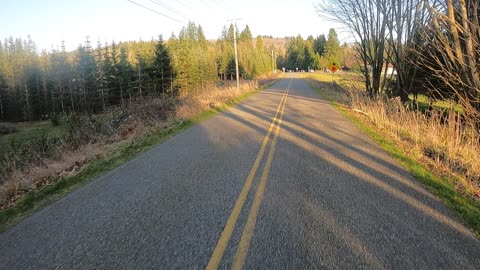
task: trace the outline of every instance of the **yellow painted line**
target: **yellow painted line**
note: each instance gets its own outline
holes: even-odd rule
[[[288,89],[287,91],[287,96],[281,110],[278,124],[276,128],[275,132],[262,175],[259,183],[257,189],[246,223],[235,256],[232,267],[233,270],[242,270],[246,259],[252,235],[255,227],[258,214],[264,195],[269,173],[271,168],[278,138],[280,130],[287,97],[288,97]]]
[[[253,181],[256,173],[259,167],[268,143],[271,134],[275,126],[278,121],[277,119],[286,98],[287,91],[285,91],[283,95],[274,117],[270,125],[267,133],[263,140],[261,147],[254,163],[247,178],[238,198],[223,230],[206,268],[208,270],[217,269],[219,265],[232,234],[236,223],[245,202]]]

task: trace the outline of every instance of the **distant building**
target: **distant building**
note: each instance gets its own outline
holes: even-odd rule
[[[383,76],[386,72],[386,75],[390,75],[391,77],[391,75],[396,76],[397,74],[397,72],[394,66],[392,65],[394,64],[388,64],[388,66],[384,65],[384,67],[382,69],[382,74]]]
[[[393,76],[391,75],[396,76],[397,74],[397,72],[393,64],[388,64],[388,66],[386,65],[383,66],[381,73],[383,75],[385,75],[385,72],[388,75]],[[372,72],[372,68],[369,64],[369,66],[367,66],[368,72]],[[361,71],[363,72],[366,70],[362,67],[361,66]]]

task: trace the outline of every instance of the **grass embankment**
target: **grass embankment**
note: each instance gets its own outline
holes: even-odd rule
[[[43,122],[29,123],[21,123],[16,125],[12,125],[17,131],[4,135],[0,135],[0,156],[4,156],[7,152],[11,151],[12,146],[19,145],[29,142],[43,136],[54,137],[60,137],[64,135],[65,131],[65,126],[61,125],[54,126],[50,121],[41,121]]]
[[[417,97],[417,103],[418,109],[422,111],[422,112],[426,112],[429,108],[430,106],[430,102],[432,102],[432,106],[440,110],[448,111],[453,109],[455,112],[459,113],[463,113],[463,109],[460,105],[448,100],[433,100],[428,97],[424,95],[419,94]],[[414,101],[414,96],[410,93],[409,98],[411,103],[415,102]]]
[[[420,111],[411,111],[397,100],[381,100],[373,101],[363,96],[362,92],[349,87],[356,78],[349,75],[337,76],[337,86],[332,86],[331,77],[325,81],[325,75],[308,74],[308,81],[312,88],[328,101],[332,102],[336,107],[340,111],[392,156],[396,159],[417,179],[439,198],[474,231],[476,235],[480,238],[480,176],[479,172],[480,148],[478,134],[472,133],[472,129],[462,123],[458,116],[458,108],[450,103],[439,101],[433,103],[434,110],[427,115]],[[445,116],[445,105],[452,109]],[[348,108],[360,110],[362,115]]]
[[[23,194],[9,207],[0,211],[0,231],[4,230],[32,213],[58,199],[102,174],[118,167],[134,157],[197,123],[214,115],[242,101],[258,92],[273,85],[279,79],[264,80],[259,88],[250,86],[241,90],[234,90],[230,91],[222,90],[223,94],[216,89],[209,91],[205,91],[197,97],[184,97],[176,109],[175,116],[138,137],[134,137],[120,143],[110,145],[108,154],[96,156],[85,163],[74,175],[59,177],[47,185],[29,191]],[[46,122],[35,126],[41,126],[48,130]],[[62,131],[50,131],[55,135]],[[195,109],[191,109],[192,103],[196,105]],[[60,127],[52,130],[62,130]],[[24,130],[25,134],[31,134]]]

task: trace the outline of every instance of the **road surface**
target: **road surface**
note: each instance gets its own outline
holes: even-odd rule
[[[323,101],[301,79],[289,77],[232,108],[208,119],[97,179],[38,212],[0,235],[0,269],[283,269],[356,268],[381,269],[385,268],[432,269],[480,269],[480,242],[447,208],[416,181],[398,164],[344,117]]]

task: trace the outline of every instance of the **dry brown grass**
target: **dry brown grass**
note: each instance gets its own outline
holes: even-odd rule
[[[179,119],[187,119],[192,118],[207,110],[217,107],[237,97],[256,90],[259,86],[258,81],[245,81],[240,84],[240,88],[238,89],[234,86],[219,87],[212,85],[203,89],[196,95],[185,95],[180,98],[180,104],[176,110],[176,117]]]
[[[454,182],[457,190],[461,193],[469,197],[480,199],[480,135],[474,124],[469,124],[460,113],[452,108],[448,109],[434,108],[426,113],[419,111],[412,110],[398,99],[391,99],[381,98],[377,100],[373,100],[365,95],[365,91],[363,91],[361,77],[348,74],[335,76],[336,86],[331,83],[333,77],[323,74],[309,75],[311,85],[321,88],[323,94],[328,100],[349,106],[354,110],[361,113],[360,117],[376,126],[379,130],[410,156],[427,167],[438,175],[442,175]]]
[[[75,174],[91,159],[105,156],[107,150],[104,145],[97,143],[84,145],[80,148],[74,151],[63,151],[59,156],[54,159],[45,159],[41,165],[33,165],[28,168],[13,170],[10,174],[8,180],[3,183],[0,187],[0,210],[11,207],[19,198],[29,191],[44,187],[53,183],[62,177],[67,177]]]
[[[84,165],[94,159],[105,157],[123,145],[152,131],[159,128],[173,116],[177,101],[170,98],[148,98],[137,101],[129,107],[112,108],[109,112],[97,116],[93,119],[87,116],[77,115],[68,116],[66,120],[67,132],[61,140],[56,139],[52,145],[49,140],[33,141],[35,148],[28,145],[21,145],[0,161],[2,174],[0,178],[0,209],[8,208],[14,205],[16,201],[26,193],[52,184],[62,178],[72,176],[79,172]],[[48,156],[36,151],[45,147],[49,150]],[[24,158],[29,156],[37,156],[37,158]],[[41,143],[49,144],[42,147]]]
[[[244,81],[239,89],[232,86],[218,87],[214,85],[195,90],[195,95],[190,94],[177,98],[147,98],[137,101],[129,107],[121,108],[113,108],[108,112],[95,117],[103,120],[91,119],[85,116],[72,116],[68,123],[72,126],[61,144],[52,146],[55,150],[52,156],[43,158],[34,162],[27,162],[21,166],[7,160],[1,161],[3,165],[8,164],[9,168],[4,168],[5,174],[0,182],[0,210],[12,207],[18,199],[31,190],[36,190],[55,183],[61,178],[72,176],[79,172],[85,164],[92,160],[105,157],[134,140],[152,132],[164,129],[183,120],[195,117],[206,111],[224,104],[244,94],[255,91],[260,84],[256,81]],[[275,78],[266,78],[261,82],[266,83],[271,82]]]
[[[436,109],[431,110],[427,114],[409,109],[398,99],[385,99],[373,100],[367,97],[362,92],[354,91],[350,94],[352,107],[365,112],[368,119],[384,133],[394,140],[409,154],[435,171],[452,179],[455,183],[459,192],[466,195],[480,199],[480,137],[474,126],[463,120],[460,114],[452,110],[443,111]]]

